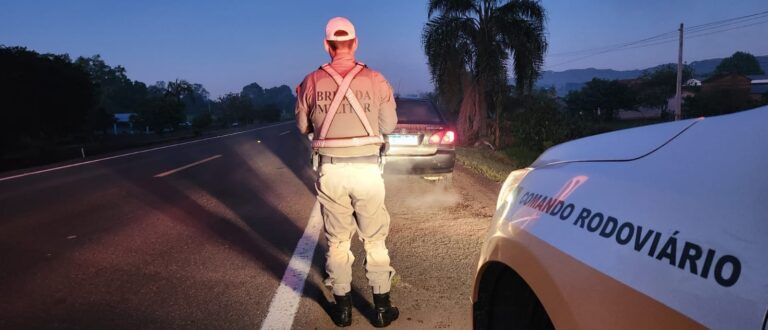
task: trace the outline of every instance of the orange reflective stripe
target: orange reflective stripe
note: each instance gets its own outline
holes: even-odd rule
[[[346,97],[363,126],[369,136],[376,136],[367,118],[359,101],[352,90],[349,88],[353,79],[365,66],[359,63],[343,78],[330,65],[326,64],[320,67],[332,77],[339,87],[324,119],[318,139],[325,140],[328,130],[339,107],[343,99]]]

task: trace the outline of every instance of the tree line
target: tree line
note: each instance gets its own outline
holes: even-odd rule
[[[673,120],[672,110],[668,106],[668,102],[675,94],[677,67],[673,65],[667,65],[643,72],[639,79],[623,80],[612,80],[594,79],[588,82],[579,90],[570,92],[562,99],[556,98],[552,90],[542,89],[523,95],[510,95],[506,103],[510,106],[510,110],[502,114],[503,120],[502,130],[512,133],[501,141],[506,144],[517,144],[534,151],[541,151],[553,145],[573,139],[635,125]],[[691,93],[683,99],[682,118],[693,118],[731,113],[753,108],[768,103],[768,95],[763,95],[761,99],[756,99],[749,95],[749,88],[729,88],[704,90],[701,86],[684,86],[683,90]],[[753,55],[737,51],[733,56],[724,59],[709,79],[716,79],[725,75],[734,74],[745,76],[763,73]],[[643,108],[660,110],[660,117],[639,122],[618,122],[617,115],[619,111],[638,111]],[[684,66],[682,72],[683,84],[696,74],[692,68]]]
[[[99,55],[72,59],[66,54],[41,54],[23,47],[8,47],[0,45],[0,101],[3,105],[0,109],[0,156],[37,149],[41,151],[63,145],[93,143],[107,136],[115,123],[114,113],[132,113],[130,120],[137,133],[147,131],[160,134],[182,129],[193,129],[198,132],[211,127],[230,127],[234,125],[277,121],[291,114],[295,98],[287,85],[263,90],[255,83],[245,87],[241,93],[230,93],[211,101],[208,91],[201,85],[184,80],[160,81],[150,85],[129,79],[124,66],[109,66]]]
[[[513,146],[539,152],[550,146],[572,139],[618,128],[614,121],[619,110],[630,111],[645,107],[659,109],[663,115],[658,121],[669,120],[668,99],[676,93],[676,66],[665,66],[646,72],[638,79],[630,81],[614,81],[593,79],[580,90],[571,92],[564,98],[557,98],[554,91],[534,88],[534,84],[540,75],[544,57],[548,47],[545,30],[546,12],[538,0],[493,1],[481,0],[429,0],[427,21],[422,34],[422,42],[435,88],[434,98],[441,108],[454,115],[461,145],[472,145],[484,140],[498,149]],[[739,111],[757,105],[745,98],[742,91],[739,95],[723,93],[701,92],[685,100],[684,116],[691,117]],[[717,74],[755,70],[756,60],[749,54],[738,52],[718,66]],[[683,72],[683,83],[693,76],[693,70],[686,66]],[[511,74],[513,83],[507,81]]]

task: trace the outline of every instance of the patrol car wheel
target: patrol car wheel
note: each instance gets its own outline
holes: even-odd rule
[[[475,304],[474,319],[474,329],[555,329],[546,311],[536,295],[528,285],[516,272],[501,264],[491,264],[486,272],[481,284],[479,301]]]

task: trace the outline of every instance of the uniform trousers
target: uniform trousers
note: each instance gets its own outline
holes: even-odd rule
[[[385,244],[389,231],[390,217],[384,203],[385,197],[385,188],[379,165],[370,163],[327,163],[320,166],[316,187],[318,199],[322,206],[322,214],[324,222],[324,231],[328,246],[326,257],[326,271],[328,275],[325,284],[331,286],[335,295],[344,295],[351,291],[352,271],[351,267],[355,259],[350,249],[352,236],[356,233],[364,244],[366,277],[375,294],[390,292],[391,280],[395,273],[390,264],[389,254]]]

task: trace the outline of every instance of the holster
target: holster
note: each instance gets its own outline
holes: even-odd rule
[[[390,142],[386,141],[381,145],[380,149],[379,160],[379,165],[380,171],[383,175],[384,171],[384,167],[386,163],[386,155],[389,149],[389,143]]]
[[[317,172],[319,168],[320,159],[320,155],[318,151],[313,149],[311,157],[312,167],[313,171]]]

